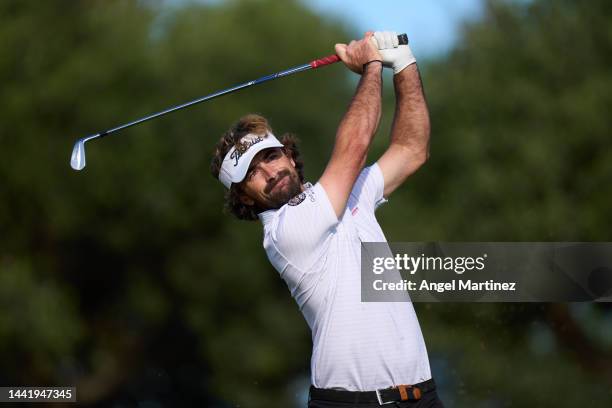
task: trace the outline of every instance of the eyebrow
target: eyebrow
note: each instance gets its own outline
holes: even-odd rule
[[[271,148],[267,150],[269,151],[264,152],[264,154],[260,157],[261,158],[254,163],[252,161],[247,171],[247,174],[253,170],[253,168],[263,160],[265,160],[268,156],[277,151],[276,148]]]

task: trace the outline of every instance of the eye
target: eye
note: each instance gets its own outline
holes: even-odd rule
[[[271,151],[266,157],[266,161],[270,161],[278,159],[280,156],[280,152],[277,150],[273,150],[275,151]]]
[[[256,174],[257,168],[252,168],[254,169],[249,170],[247,174],[247,180],[251,180],[254,176]]]

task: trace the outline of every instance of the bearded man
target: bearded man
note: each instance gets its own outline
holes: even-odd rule
[[[375,407],[392,402],[401,407],[442,407],[435,390],[423,337],[412,303],[392,302],[361,302],[361,242],[387,242],[374,212],[411,175],[425,163],[429,154],[429,115],[416,62],[408,45],[399,45],[395,32],[367,32],[362,40],[335,46],[336,53],[347,67],[361,77],[349,107],[338,127],[332,155],[322,175],[314,185],[305,181],[295,138],[286,135],[277,140],[266,118],[258,115],[248,115],[239,120],[219,141],[211,166],[212,173],[227,189],[226,204],[231,213],[243,220],[262,220],[264,232],[263,245],[270,261],[287,285],[311,329],[313,343],[309,408],[338,407]],[[393,69],[396,106],[389,146],[376,163],[364,168],[367,152],[380,121],[383,66]]]

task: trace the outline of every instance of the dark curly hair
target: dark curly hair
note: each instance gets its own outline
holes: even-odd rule
[[[263,116],[256,114],[249,114],[239,119],[221,138],[216,145],[210,168],[212,176],[216,179],[218,178],[223,160],[228,151],[239,142],[241,138],[250,133],[260,135],[264,135],[268,132],[273,133],[271,127],[268,122]],[[243,204],[240,199],[240,196],[243,192],[242,187],[242,183],[233,183],[225,196],[225,209],[239,219],[244,220],[258,220],[258,213],[266,210],[255,205],[251,206]],[[292,159],[295,163],[295,168],[297,172],[301,183],[304,183],[303,169],[303,165],[297,145],[299,141],[295,135],[287,133],[278,138],[280,142],[285,146],[282,149],[285,155]]]

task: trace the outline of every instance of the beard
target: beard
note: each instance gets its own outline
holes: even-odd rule
[[[302,186],[297,172],[292,172],[288,170],[279,172],[277,179],[266,187],[265,191],[270,193],[266,205],[270,209],[277,209],[285,205],[288,201],[302,192]],[[286,182],[286,184],[278,188],[275,188],[278,183],[283,183]]]

